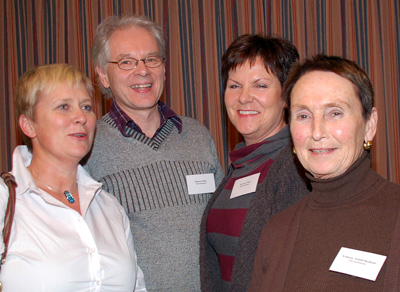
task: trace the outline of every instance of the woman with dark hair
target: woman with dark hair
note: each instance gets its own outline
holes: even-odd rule
[[[222,57],[222,77],[225,90],[224,94],[226,109],[230,120],[245,140],[238,144],[230,156],[232,163],[224,179],[208,203],[201,223],[200,254],[201,286],[202,291],[247,291],[250,279],[253,260],[261,230],[269,218],[276,213],[288,207],[306,195],[308,191],[304,180],[300,175],[294,162],[289,131],[286,121],[285,112],[286,104],[282,96],[282,86],[293,63],[298,61],[299,55],[294,45],[284,39],[252,35],[243,35],[232,43]]]
[[[255,258],[250,290],[255,292],[266,291],[333,292],[352,291],[356,292],[399,291],[400,245],[400,224],[399,220],[400,200],[400,186],[385,180],[372,169],[368,155],[377,127],[378,114],[374,104],[374,92],[367,74],[354,62],[338,57],[319,55],[295,67],[285,83],[284,94],[290,107],[290,127],[296,155],[306,170],[312,186],[312,192],[296,204],[271,218],[263,230]]]

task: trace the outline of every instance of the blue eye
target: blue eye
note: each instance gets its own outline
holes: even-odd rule
[[[119,64],[124,65],[129,65],[133,64],[133,60],[131,59],[123,59],[119,61]]]
[[[84,108],[83,109],[87,111],[92,111],[92,106],[90,105],[86,105],[82,107]]]
[[[334,118],[341,118],[342,115],[343,117],[343,112],[339,110],[333,110],[331,111],[330,111],[328,116]]]
[[[58,108],[63,109],[63,110],[68,108],[69,107],[65,104],[61,104],[63,105],[59,105]]]
[[[310,117],[306,114],[298,114],[295,118],[295,119],[300,120],[305,120],[309,118]]]

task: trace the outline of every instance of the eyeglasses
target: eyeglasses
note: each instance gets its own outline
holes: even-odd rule
[[[120,69],[123,70],[131,70],[136,68],[140,60],[144,63],[146,67],[150,68],[154,68],[158,67],[164,62],[165,58],[160,56],[149,56],[144,59],[138,59],[128,57],[124,58],[123,58],[117,61],[108,61],[108,63],[110,63],[117,64]]]

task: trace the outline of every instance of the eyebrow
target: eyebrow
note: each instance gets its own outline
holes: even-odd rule
[[[272,81],[272,79],[268,77],[262,77],[260,78],[259,78],[255,80],[254,81],[254,82],[265,81]]]
[[[119,59],[128,58],[132,58],[137,59],[135,58],[129,53],[125,54],[120,54],[115,58]],[[156,52],[151,52],[147,53],[146,57],[151,56],[160,56],[160,53],[155,51]]]
[[[54,100],[52,101],[55,103],[66,103],[70,102],[74,100],[73,98],[62,98],[64,99]],[[86,98],[86,96],[84,99],[80,100],[80,103],[88,101],[93,102],[92,98],[90,96]]]
[[[64,99],[55,100],[53,101],[59,103],[60,102],[65,103],[63,102],[68,102],[72,100],[72,98],[62,98]]]
[[[331,102],[321,105],[325,108],[336,107],[341,107],[341,105],[345,105],[350,108],[351,108],[350,104],[346,103],[348,102],[341,101],[343,102]],[[308,106],[304,104],[299,104],[293,103],[292,102],[291,107],[296,107],[302,109],[309,109],[309,106]]]
[[[251,82],[255,83],[263,80],[267,81],[271,81],[271,79],[266,77],[262,77],[257,79]],[[240,82],[232,78],[228,78],[227,82],[228,81],[232,81],[237,83],[241,83]]]
[[[80,103],[85,102],[89,101],[93,103],[93,99],[89,97],[90,98],[86,98],[80,101],[82,102]]]
[[[350,107],[350,106],[347,102],[341,101],[343,102],[331,102],[323,106],[328,107],[339,107],[344,104],[345,105],[348,107]]]
[[[129,54],[121,54],[117,56],[117,59],[119,59],[131,57],[131,55]]]

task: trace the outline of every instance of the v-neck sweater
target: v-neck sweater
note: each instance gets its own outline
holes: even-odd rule
[[[145,276],[147,290],[168,292],[172,291],[189,292],[200,290],[199,244],[199,229],[203,212],[212,193],[205,193],[189,195],[186,179],[186,175],[213,174],[217,186],[222,179],[223,173],[212,137],[206,127],[196,120],[180,115],[183,125],[181,133],[169,118],[157,136],[152,139],[132,129],[132,135],[124,136],[108,114],[97,122],[96,136],[90,157],[85,167],[93,178],[103,183],[103,188],[114,195],[124,208],[129,217],[139,264]]]

